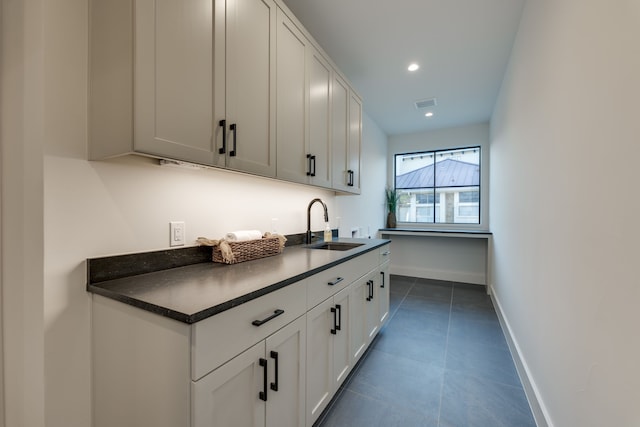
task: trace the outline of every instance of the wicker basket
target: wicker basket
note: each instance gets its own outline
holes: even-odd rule
[[[281,247],[280,240],[277,236],[272,237],[265,237],[261,239],[237,242],[228,242],[235,259],[234,261],[225,261],[222,256],[219,246],[213,246],[213,260],[214,262],[231,264],[243,262],[270,256],[278,255],[282,252],[283,248]]]

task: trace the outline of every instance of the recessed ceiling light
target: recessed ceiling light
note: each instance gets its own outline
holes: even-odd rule
[[[409,65],[408,68],[409,71],[415,71],[419,69],[419,65],[415,63],[413,63]]]
[[[428,118],[433,116],[434,115],[433,112],[427,112],[426,114],[425,112],[425,117],[429,117]]]

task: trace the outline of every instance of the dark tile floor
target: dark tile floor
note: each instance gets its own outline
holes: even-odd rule
[[[493,306],[483,287],[456,283],[391,275],[390,319],[318,422],[316,427],[396,427],[535,427],[534,420]]]

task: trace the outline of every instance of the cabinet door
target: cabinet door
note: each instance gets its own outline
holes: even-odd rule
[[[329,403],[334,393],[333,382],[333,358],[334,352],[333,348],[334,340],[331,331],[334,327],[334,313],[330,310],[334,306],[332,297],[310,310],[307,314],[307,397],[306,402],[307,426],[311,426]]]
[[[310,183],[314,185],[330,188],[332,183],[331,158],[331,108],[330,99],[332,69],[326,59],[313,46],[309,46],[308,53],[308,67],[309,80],[307,92],[309,97],[308,126],[308,139],[309,143],[308,154],[313,156],[311,164],[312,169]]]
[[[302,316],[271,336],[266,341],[266,358],[269,362],[268,369],[269,386],[266,409],[266,427],[297,427],[305,425],[305,419],[306,351],[306,316]]]
[[[366,276],[367,280],[367,287],[368,295],[365,299],[365,320],[367,345],[373,340],[379,329],[379,305],[378,301],[380,293],[381,278],[378,277],[379,273],[377,270]]]
[[[306,60],[307,40],[297,27],[282,11],[278,8],[276,53],[277,63],[277,111],[276,115],[277,125],[277,177],[286,180],[303,183],[309,183],[309,162],[307,158],[307,145],[306,122],[307,111],[306,80]]]
[[[213,164],[213,0],[174,1],[170,0],[137,0],[135,4],[134,95],[134,150],[139,153],[205,164]]]
[[[349,339],[351,326],[350,321],[351,289],[347,288],[341,291],[334,296],[334,307],[337,311],[336,315],[339,328],[333,338],[334,343],[333,348],[333,370],[334,390],[338,390],[350,372],[352,367],[352,362]]]
[[[265,402],[259,398],[259,393],[263,391],[264,381],[264,367],[260,365],[260,359],[264,359],[266,342],[262,341],[196,382],[192,382],[192,427],[218,427],[222,426],[253,427],[265,427]]]
[[[275,49],[276,8],[274,0],[226,0],[226,115],[226,151],[225,164],[221,166],[265,176],[275,176],[276,169],[275,132]]]
[[[349,88],[344,80],[334,73],[332,78],[331,101],[332,140],[331,144],[332,156],[332,184],[334,189],[344,191],[349,191],[348,180],[348,142],[349,134],[348,123]]]
[[[388,261],[381,265],[379,273],[380,277],[379,278],[380,282],[378,290],[378,307],[379,325],[381,328],[388,319],[389,315],[389,303],[390,281],[389,266],[391,262]]]
[[[362,104],[359,98],[352,92],[350,92],[349,103],[349,130],[348,153],[348,174],[350,174],[348,184],[349,192],[360,193],[361,173],[361,150],[362,128]]]
[[[366,349],[368,341],[367,340],[368,336],[366,322],[365,324],[369,292],[369,283],[368,285],[369,276],[368,275],[361,278],[353,284],[351,288],[350,311],[350,346],[351,362],[354,366]]]

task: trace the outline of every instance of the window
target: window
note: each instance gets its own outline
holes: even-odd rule
[[[480,224],[480,146],[455,149],[428,151],[395,155],[395,188],[399,195],[397,218],[399,222],[427,223]]]

